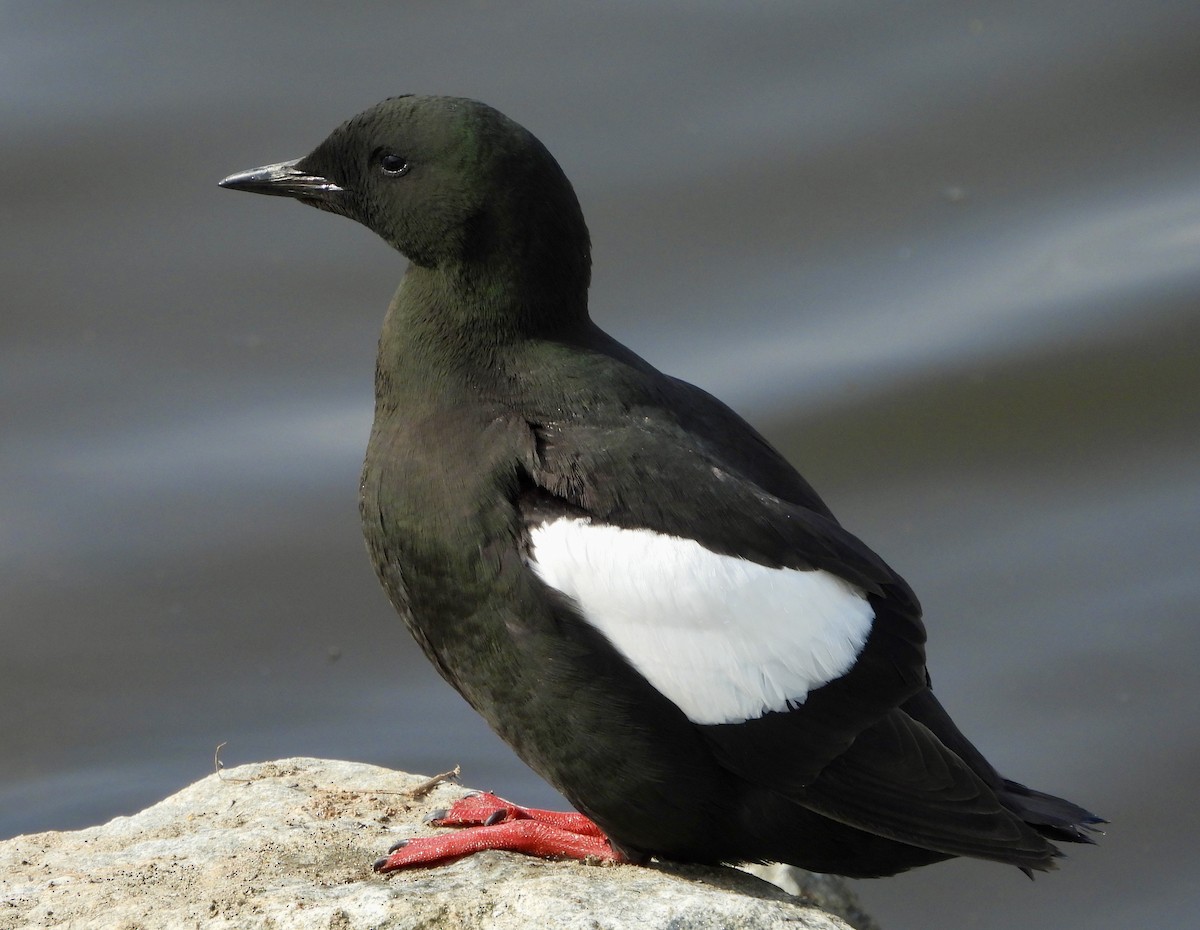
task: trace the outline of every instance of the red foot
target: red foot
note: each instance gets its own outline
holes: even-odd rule
[[[613,849],[594,822],[580,814],[521,808],[494,795],[486,793],[466,797],[452,805],[448,811],[436,813],[429,821],[438,825],[475,825],[451,834],[405,840],[393,847],[389,856],[374,863],[375,871],[384,873],[404,868],[438,865],[477,852],[490,849],[514,851],[545,858],[593,859],[599,861],[626,862],[627,858]]]
[[[458,800],[445,812],[428,817],[428,822],[441,826],[492,825],[516,820],[527,819],[546,824],[567,832],[589,836],[604,836],[599,828],[590,818],[575,812],[562,812],[520,807],[489,792],[467,795]]]

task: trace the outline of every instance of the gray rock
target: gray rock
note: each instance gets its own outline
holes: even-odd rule
[[[715,930],[773,928],[796,930],[845,930],[847,923],[738,870],[664,865],[645,867],[554,862],[488,851],[442,867],[377,876],[370,866],[397,838],[434,832],[420,818],[467,793],[457,785],[441,784],[417,801],[407,794],[425,779],[368,765],[308,759],[241,766],[204,779],[140,813],[85,830],[22,836],[0,843],[0,928],[55,927],[149,930],[156,928],[448,928],[534,928]],[[801,884],[807,899],[819,894]]]
[[[772,883],[788,893],[840,917],[855,930],[880,930],[879,925],[862,909],[856,896],[843,878],[833,875],[809,872],[792,866],[776,863],[759,865],[753,864],[740,867],[747,872]]]

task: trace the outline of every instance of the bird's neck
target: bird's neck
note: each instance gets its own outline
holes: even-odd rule
[[[587,281],[543,279],[534,285],[500,268],[466,263],[449,267],[429,268],[411,264],[390,305],[380,335],[376,375],[377,412],[399,409],[421,396],[448,405],[477,402],[482,398],[501,397],[512,358],[527,339],[568,338],[572,332],[590,325],[587,310]]]

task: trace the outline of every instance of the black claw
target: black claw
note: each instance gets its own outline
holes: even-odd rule
[[[387,852],[390,854],[395,852],[407,845],[409,843],[409,839],[401,839],[388,848]]]
[[[449,810],[445,809],[437,809],[432,811],[422,818],[424,823],[432,823],[447,816]]]
[[[497,809],[488,816],[483,822],[483,826],[492,826],[503,821],[507,812],[503,809]]]
[[[372,864],[372,869],[376,872],[380,872],[388,860],[384,857],[377,860]]]

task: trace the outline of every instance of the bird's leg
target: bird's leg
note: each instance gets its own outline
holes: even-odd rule
[[[490,849],[508,850],[546,858],[566,858],[597,861],[625,862],[629,860],[613,848],[595,823],[582,814],[522,808],[490,793],[468,795],[454,803],[449,809],[435,811],[425,819],[438,826],[461,826],[466,828],[449,834],[403,840],[389,849],[389,855],[374,864],[375,871],[383,873],[405,868],[437,865],[477,852]]]

